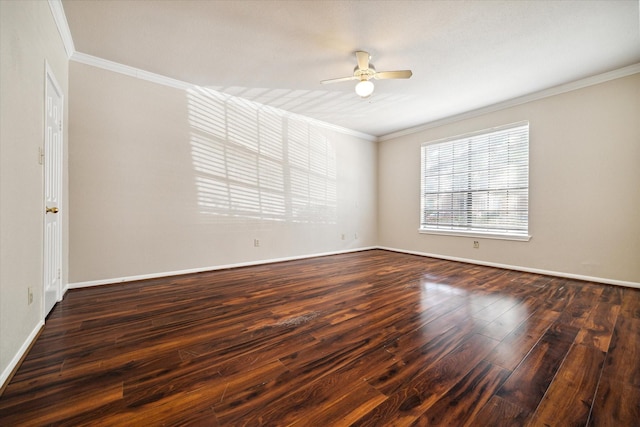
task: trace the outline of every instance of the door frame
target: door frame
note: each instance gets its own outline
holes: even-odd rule
[[[61,209],[63,205],[64,187],[63,181],[64,173],[64,127],[65,119],[64,110],[65,100],[64,93],[50,65],[45,59],[44,103],[43,114],[44,112],[43,131],[43,145],[40,154],[41,163],[43,167],[42,196],[43,227],[42,244],[42,303],[41,308],[44,320],[55,305],[55,302],[50,311],[47,311],[46,296],[47,286],[46,279],[47,275],[46,268],[49,262],[46,258],[48,253],[46,242],[47,210],[46,189],[47,182],[46,157],[48,154],[46,151],[47,127],[47,103],[49,92],[49,83],[50,81],[54,91],[60,96],[60,120],[61,124],[60,131],[60,153],[58,177],[58,202],[59,210],[56,214],[59,229],[58,244],[56,249],[58,253],[57,260],[53,257],[52,261],[58,261],[56,267],[59,276],[55,292],[56,303],[62,300],[62,278],[63,250],[63,209]]]

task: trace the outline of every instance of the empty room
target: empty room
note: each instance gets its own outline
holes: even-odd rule
[[[636,0],[568,1],[496,1],[77,0],[0,0],[0,426],[270,425],[277,426],[638,426],[640,415],[640,2]]]

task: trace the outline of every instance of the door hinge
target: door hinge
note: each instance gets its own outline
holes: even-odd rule
[[[57,270],[57,279],[61,279],[61,270],[59,267]]]
[[[38,150],[39,154],[38,159],[39,164],[42,165],[44,164],[44,149],[41,147],[39,147]]]

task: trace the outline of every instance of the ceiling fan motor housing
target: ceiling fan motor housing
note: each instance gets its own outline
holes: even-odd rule
[[[373,78],[376,72],[374,65],[370,63],[368,68],[366,69],[360,69],[357,65],[354,69],[354,77],[358,78],[361,81],[369,80],[369,79]]]

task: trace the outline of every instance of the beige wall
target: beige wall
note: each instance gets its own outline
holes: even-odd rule
[[[379,245],[391,248],[552,272],[640,284],[640,119],[640,73],[631,76],[554,96],[382,142],[379,146],[379,204],[378,217]],[[523,120],[530,121],[530,242],[524,242],[419,234],[420,143]],[[480,249],[473,249],[472,240],[480,240]]]
[[[225,97],[198,89],[182,90],[72,61],[70,65],[70,282],[71,286],[99,281],[347,250],[375,245],[377,241],[376,194],[377,143],[349,136],[247,101]],[[235,183],[231,186],[224,185],[227,178]],[[260,241],[260,247],[254,247],[254,238]],[[255,150],[269,155],[255,156]]]
[[[45,79],[45,60],[47,61],[67,98],[68,60],[47,1],[0,1],[0,94],[0,357],[1,384],[6,378],[43,320],[43,275],[42,270],[43,214],[43,169],[38,160],[38,149],[43,146]],[[63,238],[63,283],[67,280],[67,234]],[[34,290],[34,302],[28,306],[28,287]],[[67,228],[66,204],[62,211],[65,230]],[[65,125],[65,147],[67,142]],[[65,172],[65,191],[67,179]]]

